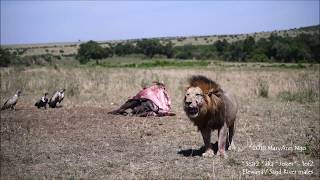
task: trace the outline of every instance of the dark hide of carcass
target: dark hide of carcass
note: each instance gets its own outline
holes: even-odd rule
[[[151,116],[174,116],[175,114],[171,112],[171,100],[167,91],[164,84],[160,83],[156,83],[156,84],[149,87],[143,89],[137,94],[133,97],[128,99],[119,109],[109,112],[111,114],[115,114],[128,115],[128,114],[142,117]],[[131,113],[126,112],[127,109],[131,109]]]

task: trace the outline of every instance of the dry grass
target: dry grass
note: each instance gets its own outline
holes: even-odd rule
[[[192,75],[197,74],[204,75],[213,79],[220,83],[223,87],[236,93],[239,98],[246,98],[250,99],[258,97],[262,87],[263,90],[267,87],[268,95],[272,98],[277,98],[277,95],[282,92],[298,92],[306,90],[318,93],[319,83],[318,79],[319,75],[317,69],[289,70],[291,69],[273,69],[249,68],[238,66],[230,68],[222,68],[219,66],[213,66],[206,68],[186,69],[164,68],[135,69],[125,68],[103,68],[99,67],[81,68],[46,67],[40,68],[11,68],[1,69],[1,91],[2,95],[8,96],[20,88],[24,91],[25,98],[30,99],[39,97],[45,91],[52,93],[56,90],[62,87],[66,88],[68,97],[66,100],[66,105],[78,105],[83,102],[86,105],[102,107],[106,105],[106,102],[113,103],[120,103],[140,90],[142,86],[155,80],[163,81],[167,86],[172,96],[173,102],[178,106],[180,105],[186,83],[186,79]]]
[[[315,179],[319,178],[319,138],[319,69],[295,69],[230,67],[211,66],[207,68],[188,69],[162,68],[143,69],[107,68],[96,67],[86,68],[47,68],[21,69],[13,68],[1,69],[1,102],[14,91],[18,88],[22,89],[24,94],[17,106],[18,111],[1,111],[1,179],[32,178],[48,178],[57,177],[68,178],[103,179],[107,178],[118,179],[157,179],[162,178],[171,179],[175,178],[190,179],[262,178],[267,179],[282,178]],[[220,83],[222,87],[235,93],[240,105],[239,114],[236,126],[235,144],[237,148],[229,153],[228,159],[222,159],[218,157],[208,159],[197,156],[187,156],[192,152],[196,155],[203,143],[200,134],[184,114],[182,107],[183,92],[188,77],[195,74],[199,74],[207,76]],[[106,113],[117,107],[129,97],[133,96],[144,85],[154,80],[160,80],[166,84],[173,101],[173,109],[178,115],[174,117],[156,118],[145,118],[114,116]],[[264,166],[250,167],[246,166],[246,162],[263,162],[268,160],[274,162],[313,161],[313,166],[309,167],[293,166],[287,169],[308,169],[313,171],[313,175],[263,175],[259,176],[242,174],[243,169],[257,170],[268,168]],[[51,92],[64,86],[67,90],[63,108],[44,111],[36,109],[33,105],[35,101],[45,91]],[[278,95],[282,92],[299,92],[304,90],[311,90],[315,95],[315,100],[302,103],[295,101],[279,100]],[[304,151],[261,151],[251,148],[258,145],[291,146],[301,146],[308,148]],[[259,97],[259,80],[268,85],[268,98]],[[216,142],[216,136],[212,136],[212,142]],[[277,165],[273,169],[284,168]]]

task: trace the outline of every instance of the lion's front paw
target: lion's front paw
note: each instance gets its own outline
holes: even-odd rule
[[[214,151],[212,149],[208,149],[205,153],[202,154],[203,157],[210,158],[214,157]]]
[[[237,148],[236,147],[233,142],[232,142],[228,148],[228,150],[235,151],[236,151]]]

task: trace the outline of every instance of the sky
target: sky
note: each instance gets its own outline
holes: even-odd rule
[[[63,1],[35,1],[1,0],[1,37],[0,42],[2,45],[11,44],[51,43],[58,42],[72,42],[93,40],[97,41],[130,39],[156,37],[206,35],[235,34],[287,29],[319,24],[319,0],[282,0],[278,1],[266,0],[230,1],[232,0],[216,1],[170,1],[166,0],[148,1],[77,1],[73,0]]]

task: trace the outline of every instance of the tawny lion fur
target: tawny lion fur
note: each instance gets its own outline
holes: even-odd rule
[[[223,90],[218,83],[207,78],[203,76],[192,76],[189,80],[189,85],[186,91],[184,102],[184,109],[187,115],[190,119],[198,128],[201,132],[205,144],[205,148],[206,152],[202,155],[207,156],[212,156],[213,154],[212,148],[210,144],[211,130],[218,130],[218,153],[221,155],[225,155],[225,151],[229,146],[231,144],[234,133],[234,123],[236,119],[237,109],[237,104],[235,98],[229,93]]]

